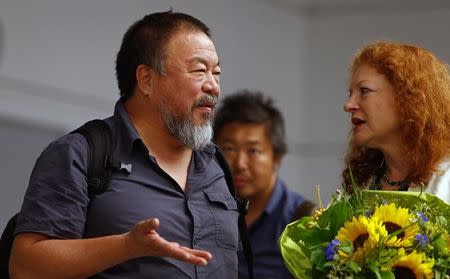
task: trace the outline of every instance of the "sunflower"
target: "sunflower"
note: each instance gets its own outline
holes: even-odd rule
[[[402,247],[399,251],[399,258],[395,261],[391,267],[392,272],[393,272],[396,279],[401,279],[405,278],[412,279],[429,279],[433,278],[433,273],[432,268],[434,265],[434,260],[432,259],[429,261],[425,261],[426,257],[423,253],[418,253],[414,251],[406,256],[404,249]]]
[[[374,219],[378,219],[384,226],[390,235],[397,230],[403,230],[398,234],[388,239],[386,243],[387,246],[400,247],[410,247],[413,243],[416,235],[419,229],[416,223],[411,222],[416,218],[406,209],[399,207],[397,209],[396,204],[392,203],[388,205],[377,206],[374,213],[372,217]]]
[[[387,237],[388,234],[386,230],[382,225],[382,223],[376,220],[372,220],[363,215],[362,215],[357,218],[353,217],[351,221],[346,222],[343,227],[341,227],[337,234],[336,239],[341,243],[348,242],[352,242],[353,251],[353,255],[348,254],[341,250],[339,250],[339,255],[344,258],[348,258],[350,257],[357,262],[362,262],[365,254],[368,253],[374,249],[382,237]]]

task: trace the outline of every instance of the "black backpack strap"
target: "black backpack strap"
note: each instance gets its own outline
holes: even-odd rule
[[[89,151],[88,174],[87,173],[88,181],[88,191],[89,199],[92,200],[97,195],[102,193],[107,189],[111,173],[114,166],[113,162],[113,141],[110,128],[104,120],[95,119],[97,120],[92,120],[86,123],[82,126],[71,132],[72,133],[79,133],[85,137],[89,145]]]
[[[316,206],[314,203],[309,200],[304,200],[296,209],[294,214],[290,222],[293,222],[298,220],[306,216],[312,216],[312,215]]]
[[[235,199],[237,203],[239,214],[238,224],[239,232],[245,256],[247,261],[248,267],[248,271],[249,279],[254,279],[253,270],[253,254],[251,248],[250,240],[248,236],[246,224],[245,220],[245,216],[247,212],[249,203],[248,200],[242,198],[236,197],[235,193],[234,186],[230,169],[222,152],[219,148],[216,148],[215,156],[217,161],[223,170],[225,177],[226,182],[230,192]]]

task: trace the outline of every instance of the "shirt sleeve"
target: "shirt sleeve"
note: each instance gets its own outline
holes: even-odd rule
[[[89,202],[87,191],[87,178],[88,144],[85,138],[79,134],[68,134],[51,143],[43,152],[37,160],[33,169],[16,226],[16,233],[27,232],[32,232],[41,233],[52,237],[66,239],[80,238],[83,236],[86,217],[87,206]]]

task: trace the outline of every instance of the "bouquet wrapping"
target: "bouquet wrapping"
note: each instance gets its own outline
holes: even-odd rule
[[[318,210],[314,216],[303,218],[288,225],[280,236],[279,243],[284,261],[291,273],[297,278],[380,278],[384,279],[399,278],[450,278],[450,242],[449,238],[450,224],[450,205],[430,194],[422,192],[410,192],[355,190],[353,195],[338,193],[326,209]]]

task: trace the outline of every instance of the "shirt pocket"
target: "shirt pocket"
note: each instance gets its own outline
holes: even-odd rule
[[[228,193],[220,193],[212,191],[208,189],[204,191],[210,204],[209,208],[214,221],[215,229],[215,238],[218,245],[219,246],[226,249],[237,250],[238,248],[239,237],[238,222],[239,213],[235,199]]]

